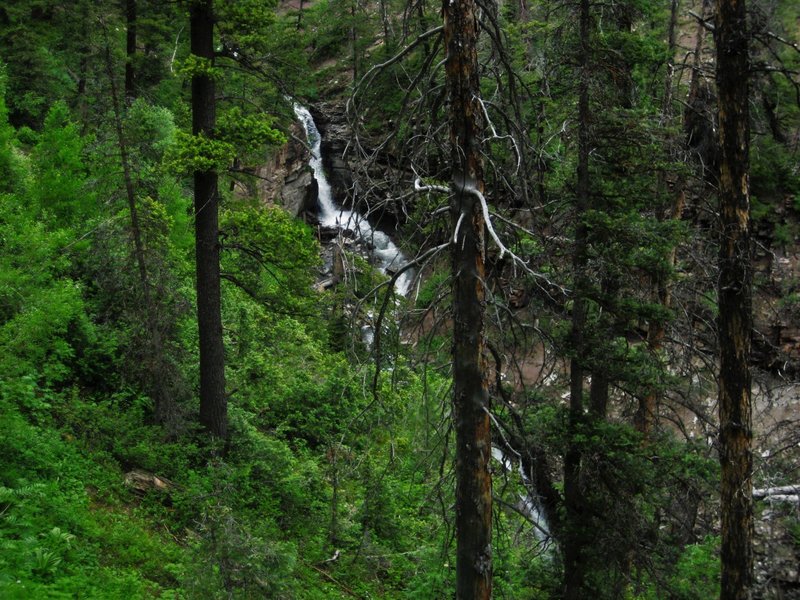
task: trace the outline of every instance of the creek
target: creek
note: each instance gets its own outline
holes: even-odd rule
[[[385,274],[392,274],[407,263],[407,259],[387,234],[373,227],[364,215],[355,210],[348,210],[335,204],[330,184],[324,171],[321,147],[322,137],[310,112],[305,106],[294,103],[294,111],[304,128],[311,151],[311,158],[309,162],[318,185],[319,222],[321,226],[343,232],[348,230],[353,232],[357,240],[361,241],[369,248],[371,256],[381,272]],[[395,291],[404,296],[408,295],[413,279],[413,270],[409,269],[398,277],[395,283]]]
[[[311,153],[309,163],[318,185],[319,225],[342,232],[349,230],[353,232],[356,238],[367,245],[374,260],[381,272],[385,274],[394,272],[407,263],[407,259],[386,233],[372,227],[365,216],[356,211],[338,207],[334,200],[331,187],[324,170],[321,148],[322,136],[310,112],[305,106],[294,103],[294,111],[304,128]],[[527,517],[534,527],[534,533],[541,543],[550,540],[549,526],[541,510],[535,495],[520,495],[518,509]],[[405,297],[408,293],[413,280],[413,271],[410,269],[399,276],[395,284],[395,291]],[[502,465],[506,472],[515,471],[514,460],[497,447],[492,447],[492,457]],[[369,325],[365,325],[362,335],[367,346],[372,344],[373,331]],[[532,486],[520,464],[516,469],[526,487],[531,490]]]
[[[550,526],[540,505],[532,483],[527,476],[521,464],[499,447],[493,445],[491,452],[492,458],[501,465],[505,473],[517,472],[528,494],[520,494],[517,509],[526,517],[533,527],[532,531],[537,540],[547,548],[554,539],[550,533]]]

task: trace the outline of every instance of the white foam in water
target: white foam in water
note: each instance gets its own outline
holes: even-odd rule
[[[406,264],[406,258],[385,232],[373,228],[364,216],[357,212],[335,207],[330,185],[324,172],[321,154],[321,136],[311,115],[307,108],[295,103],[293,109],[304,127],[311,150],[310,164],[318,184],[320,209],[319,218],[320,224],[326,227],[352,230],[358,238],[372,246],[372,252],[379,262],[379,268],[382,273],[396,270]],[[395,281],[395,290],[405,297],[410,289],[413,274],[410,268]]]

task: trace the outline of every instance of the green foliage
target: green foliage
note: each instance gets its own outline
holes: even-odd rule
[[[689,558],[678,560],[681,549],[674,546],[676,540],[668,534],[662,538],[653,534],[660,529],[679,531],[683,526],[685,503],[689,497],[697,500],[715,494],[719,465],[715,460],[702,454],[699,449],[665,436],[643,444],[639,433],[625,425],[586,418],[574,433],[570,433],[567,407],[555,407],[542,394],[534,394],[518,405],[526,418],[526,430],[546,456],[563,456],[568,449],[578,450],[582,456],[583,500],[592,512],[576,523],[562,522],[560,527],[573,527],[590,542],[584,554],[584,565],[587,569],[587,585],[598,598],[617,598],[632,580],[637,589],[651,589],[654,595],[643,598],[661,598],[665,589],[671,590],[690,568],[683,563]],[[539,588],[549,589],[552,597],[557,597],[560,590],[556,565],[540,562],[531,576]],[[520,492],[511,474],[495,481],[512,502]],[[658,560],[654,565],[653,557],[665,557]],[[653,585],[652,573],[659,584]],[[713,569],[708,580],[713,581]],[[698,595],[693,598],[714,596]]]
[[[433,306],[443,295],[447,293],[450,274],[445,270],[440,270],[435,272],[423,282],[416,296],[416,304],[417,308],[428,308]]]
[[[105,486],[122,475],[118,471],[91,463],[51,426],[31,426],[14,406],[7,393],[0,401],[0,449],[6,458],[0,472],[0,548],[0,592],[5,597],[72,597],[76,594],[93,598],[123,598],[125,593],[132,593],[134,597],[144,597],[164,588],[175,587],[176,581],[165,570],[166,565],[182,560],[182,550],[147,529],[142,521],[117,508],[111,486],[103,491],[104,504],[90,496],[89,490],[97,486]],[[58,406],[57,397],[50,393],[46,398],[52,406]],[[79,397],[71,402],[84,402]]]
[[[791,244],[796,237],[797,227],[795,224],[782,223],[780,224],[776,224],[773,231],[773,238],[778,245],[785,247],[789,244]]]
[[[5,5],[0,23],[0,55],[8,65],[8,97],[11,122],[17,126],[26,125],[38,128],[49,108],[57,101],[71,99],[76,90],[75,74],[80,72],[80,62],[86,51],[86,40],[92,33],[86,27],[92,20],[92,3],[82,0],[78,0],[67,10],[60,10],[56,3],[49,0],[44,0],[32,3],[24,2]]]
[[[286,96],[336,95],[441,20],[435,7],[329,0],[278,16],[272,0],[240,0],[216,3],[216,63],[187,54],[186,3],[139,3],[136,73],[137,98],[122,114],[152,304],[146,307],[132,244],[131,227],[108,91],[108,75],[122,77],[124,15],[115,7],[101,12],[87,0],[66,8],[51,0],[0,7],[0,53],[9,64],[0,75],[0,483],[0,595],[4,598],[444,598],[452,595],[454,578],[451,411],[447,319],[428,341],[398,322],[404,302],[390,303],[383,321],[380,372],[371,360],[379,350],[361,342],[359,325],[373,325],[387,280],[360,255],[346,253],[346,276],[333,292],[317,292],[321,250],[312,230],[280,210],[229,193],[222,216],[223,309],[231,438],[226,448],[212,446],[195,421],[198,368],[191,209],[184,174],[262,164],[266,148],[286,142],[288,109]],[[542,451],[557,494],[563,490],[557,471],[568,448],[580,450],[588,518],[579,524],[593,541],[584,556],[594,597],[714,597],[718,592],[717,539],[697,540],[691,506],[714,494],[718,468],[706,448],[655,436],[646,442],[625,423],[631,407],[618,400],[677,387],[683,382],[665,372],[664,358],[637,339],[651,323],[668,323],[676,316],[653,298],[654,281],[679,284],[669,252],[687,239],[687,228],[669,219],[674,184],[694,181],[692,168],[677,163],[680,119],[662,113],[666,7],[638,0],[602,8],[592,32],[590,209],[582,218],[588,234],[585,367],[613,379],[613,417],[569,430],[562,372],[550,383],[523,392],[511,378],[499,382],[513,401],[493,403],[497,422],[520,424],[521,444]],[[508,371],[532,332],[557,371],[575,354],[569,335],[577,141],[574,18],[567,8],[547,2],[524,7],[507,2],[487,21],[480,50],[486,109],[501,137],[483,142],[491,208],[537,235],[497,230],[541,277],[522,279],[489,253],[490,308],[501,321],[488,326]],[[432,183],[447,180],[450,167],[442,137],[447,95],[442,93],[441,40],[431,35],[398,60],[373,72],[350,106],[382,166],[369,175],[410,166]],[[520,498],[530,495],[516,465],[507,471],[495,463],[495,596],[514,600],[556,598],[561,590],[559,558],[518,514]],[[767,220],[777,241],[790,245],[797,228],[788,216],[800,201],[796,162],[792,148],[763,135],[753,143],[754,216]],[[222,93],[214,137],[189,136],[185,78],[211,76]],[[447,220],[428,218],[445,197],[419,196],[407,224],[418,240],[448,240]],[[785,130],[797,126],[792,84],[776,79],[768,84]],[[434,264],[416,299],[417,308],[429,308],[444,295],[449,269]],[[169,428],[153,425],[153,373],[178,405]],[[133,492],[122,481],[134,467],[170,480],[167,488]],[[680,305],[714,314],[716,302],[680,289]],[[504,292],[522,287],[528,306],[506,310]],[[781,306],[792,311],[798,300],[788,280]],[[334,62],[309,74],[307,60]],[[790,25],[795,15],[782,3],[776,9]],[[153,368],[154,337],[165,359]]]
[[[232,107],[220,115],[217,127],[218,135],[226,142],[233,145],[240,154],[258,151],[263,145],[279,145],[286,142],[286,136],[278,130],[273,128],[273,119],[265,115],[244,115],[240,107]]]
[[[176,128],[172,112],[163,107],[150,104],[141,98],[137,98],[126,112],[125,132],[128,137],[128,144],[137,149],[140,155],[139,162],[156,165],[161,162],[164,154],[173,142],[176,134]]]
[[[719,556],[719,538],[713,537],[708,537],[700,543],[691,545],[685,548],[678,562],[676,575],[674,581],[678,585],[677,592],[680,598],[715,597],[719,594],[719,575],[720,571]]]
[[[797,168],[795,155],[791,150],[770,136],[762,136],[753,141],[751,153],[751,168],[750,173],[752,193],[764,199],[782,195],[788,195],[794,197],[800,196],[800,172]]]
[[[174,143],[167,152],[165,159],[170,169],[177,173],[188,173],[214,171],[224,171],[232,162],[237,153],[234,145],[226,141],[208,138],[204,134],[193,135],[177,131]]]
[[[679,600],[695,600],[699,598],[714,598],[719,596],[720,580],[719,537],[709,536],[699,543],[686,546],[681,554],[669,583],[670,597]],[[655,600],[664,596],[655,591],[648,591],[634,598],[645,600]]]
[[[72,121],[69,110],[64,102],[57,102],[50,108],[45,118],[43,128],[31,153],[32,164],[37,184],[30,190],[37,207],[60,226],[67,226],[85,222],[94,209],[93,196],[87,185],[87,168],[83,157],[84,141],[80,136],[78,125]]]
[[[286,211],[274,206],[261,206],[243,201],[224,211],[221,220],[223,247],[222,267],[226,277],[257,301],[264,303],[281,313],[293,314],[307,312],[314,301],[312,286],[314,278],[314,271],[320,263],[319,247],[308,226],[290,216]]]
[[[271,316],[259,309],[239,313],[234,346],[241,353],[246,353],[242,362],[231,372],[231,378],[246,388],[245,406],[260,416],[261,425],[291,439],[300,439],[315,447],[337,437],[348,423],[360,401],[353,387],[355,382],[343,355],[330,353],[326,339],[318,336],[306,325],[294,318]]]
[[[0,360],[0,369],[10,377],[32,373],[32,369],[41,368],[42,383],[47,386],[61,382],[67,378],[88,325],[84,317],[80,286],[62,274],[69,264],[69,257],[62,252],[70,240],[65,232],[47,233],[42,224],[34,221],[16,196],[2,195],[0,199],[0,248],[0,346],[3,350]]]
[[[184,252],[193,247],[189,217],[190,197],[185,193],[180,184],[169,171],[169,159],[178,134],[173,113],[164,107],[151,104],[142,99],[136,99],[126,112],[124,127],[127,138],[129,157],[137,195],[137,202],[143,224],[143,234],[146,238],[145,244],[153,254],[160,254],[160,250]],[[110,165],[106,183],[114,189],[120,189],[124,183],[119,180],[119,168]],[[164,235],[170,239],[169,250],[164,245]],[[125,213],[119,216],[129,223],[130,215]],[[160,231],[159,240],[149,236],[156,231]]]
[[[274,0],[235,0],[216,5],[217,17],[223,33],[223,38],[232,50],[257,55],[269,49],[269,29],[275,20],[275,8],[278,3]]]
[[[330,0],[323,0],[312,5],[307,11],[305,18],[311,29],[315,30],[314,57],[317,62],[339,55],[343,54],[342,49],[348,37],[346,17],[336,10],[342,3],[335,3]]]
[[[796,547],[800,547],[800,519],[790,519],[788,525],[788,529]]]
[[[17,192],[1,194],[0,252],[0,368],[4,375],[0,383],[0,451],[5,456],[0,472],[0,595],[13,598],[50,597],[124,598],[150,596],[177,583],[162,571],[163,566],[179,560],[182,550],[152,534],[143,523],[119,508],[120,469],[97,455],[98,463],[86,458],[74,443],[77,430],[70,427],[70,414],[95,404],[79,387],[94,381],[105,360],[114,356],[117,341],[93,320],[84,296],[86,290],[74,276],[81,266],[89,239],[80,240],[72,228],[85,227],[95,211],[85,184],[90,169],[83,159],[84,143],[64,104],[53,105],[31,151],[31,161],[17,161],[8,189]],[[99,509],[92,491],[102,488],[103,509]],[[107,509],[111,519],[102,516]]]
[[[5,98],[6,92],[7,79],[5,65],[0,61],[0,183],[0,192],[5,193],[11,191],[10,184],[15,179],[14,174],[15,169],[14,144],[15,131],[8,122],[8,111]]]
[[[177,73],[187,79],[190,79],[196,76],[200,77],[204,76],[215,80],[222,77],[222,70],[214,65],[213,60],[192,54],[190,54],[177,66]]]
[[[185,574],[184,587],[189,598],[281,598],[291,589],[291,573],[296,560],[296,549],[294,544],[274,540],[275,532],[266,516],[241,522],[243,511],[240,504],[246,492],[233,487],[246,483],[243,472],[238,472],[229,465],[222,463],[209,466],[207,473],[195,477],[187,491],[198,515],[192,538],[192,562]]]
[[[326,320],[335,299],[313,290],[321,253],[311,229],[279,210],[234,198],[225,204],[222,266],[233,285],[225,285],[224,320],[227,339],[232,439],[225,459],[207,463],[211,450],[195,432],[191,387],[197,376],[196,323],[188,310],[193,291],[189,203],[180,183],[167,170],[225,169],[236,155],[260,153],[264,145],[285,142],[275,122],[234,108],[220,113],[218,141],[178,133],[174,121],[185,123],[187,112],[136,100],[122,116],[153,306],[147,314],[132,249],[129,211],[120,170],[118,143],[105,99],[81,101],[80,126],[66,103],[53,103],[39,131],[19,131],[0,121],[0,351],[0,453],[0,596],[12,598],[282,597],[331,598],[339,589],[317,569],[339,545],[349,558],[329,567],[337,580],[367,596],[395,597],[423,567],[436,564],[435,553],[419,545],[435,524],[438,545],[445,539],[437,515],[423,509],[428,484],[419,477],[406,407],[415,409],[426,388],[407,366],[381,375],[381,409],[371,414],[363,377],[341,351],[334,353]],[[170,430],[149,424],[154,406],[144,373],[150,369],[148,317],[154,324],[167,359],[158,374],[180,407]],[[220,9],[221,18],[251,16],[253,35],[279,26],[263,19],[268,3],[240,3]],[[172,482],[169,487],[133,494],[123,483],[125,470],[144,469]],[[357,269],[345,289],[364,294],[386,279],[362,259],[352,257]],[[221,69],[209,72],[225,85],[247,82]],[[141,21],[146,40],[156,39],[148,6]],[[248,41],[273,51],[281,36]],[[188,59],[183,75],[210,67]],[[273,100],[275,90],[263,85],[265,104]],[[241,43],[249,34],[244,26],[236,39]],[[335,462],[327,451],[342,448]],[[112,58],[122,54],[120,47],[111,47]],[[387,428],[373,440],[367,434]]]
[[[350,253],[345,250],[345,260],[350,267],[349,271],[346,275],[346,283],[352,293],[358,298],[365,298],[371,293],[380,292],[378,286],[386,282],[388,278],[372,265],[363,257],[356,253]]]

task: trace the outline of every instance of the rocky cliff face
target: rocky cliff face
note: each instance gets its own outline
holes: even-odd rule
[[[353,172],[347,158],[348,142],[350,138],[350,129],[347,123],[344,107],[335,103],[325,103],[315,106],[310,109],[322,137],[322,151],[323,163],[333,195],[339,204],[347,208],[353,208],[358,194],[354,181]]]
[[[401,202],[395,200],[389,183],[399,178],[408,182],[408,190],[412,188],[413,175],[392,167],[388,163],[388,157],[381,153],[373,155],[368,140],[360,139],[361,148],[357,149],[353,143],[354,139],[343,101],[334,101],[317,104],[310,109],[322,137],[322,150],[323,162],[336,202],[345,208],[357,210],[367,217],[371,225],[393,236],[404,219]],[[370,154],[368,159],[360,154]]]
[[[366,169],[358,162],[350,146],[351,132],[342,103],[330,102],[314,105],[310,110],[322,136],[322,153],[324,166],[336,203],[345,208],[358,210],[367,217],[372,225],[390,233],[395,231],[398,218],[379,182],[386,180],[386,168],[377,166]],[[309,166],[310,150],[305,140],[305,132],[298,122],[291,127],[289,141],[266,163],[256,170],[257,182],[253,191],[263,203],[278,203],[294,216],[302,218],[309,223],[316,223],[316,215],[319,211],[317,183]]]
[[[289,141],[274,155],[270,161],[257,169],[257,177],[256,192],[259,199],[266,203],[278,203],[294,216],[311,223],[315,222],[315,215],[319,212],[317,183],[308,164],[310,153],[308,146],[303,142],[305,135],[300,124],[294,124],[291,129]]]

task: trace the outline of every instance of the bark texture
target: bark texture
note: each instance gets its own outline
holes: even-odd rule
[[[219,197],[218,188],[218,174],[213,170],[194,172],[196,279],[200,361],[200,421],[214,437],[227,438],[227,398],[225,392],[224,354],[220,290],[220,261],[218,210]],[[207,73],[195,73],[192,78],[192,108],[193,134],[213,138],[215,125],[215,80]],[[213,63],[214,57],[213,34],[213,0],[201,0],[190,3],[191,53]]]
[[[721,598],[725,600],[742,600],[751,598],[753,575],[752,538],[753,534],[752,477],[752,421],[750,359],[752,319],[751,249],[749,215],[749,139],[748,80],[749,70],[747,20],[744,0],[717,0],[715,39],[717,51],[716,75],[718,99],[720,236],[719,265],[719,307],[718,330],[720,350],[719,394],[722,534],[721,558],[722,562]]]
[[[584,394],[583,390],[586,357],[585,330],[587,312],[586,295],[588,287],[587,262],[587,230],[583,219],[589,205],[589,156],[590,152],[589,121],[589,29],[590,23],[589,0],[581,0],[579,21],[580,33],[580,71],[578,109],[578,156],[575,210],[576,219],[575,247],[573,256],[574,290],[571,336],[569,428],[570,441],[564,457],[564,496],[566,515],[563,547],[564,567],[564,600],[577,600],[582,598],[586,567],[584,554],[588,541],[584,526],[584,501],[581,489],[582,452],[574,440],[584,419]]]
[[[483,194],[483,169],[480,151],[480,142],[484,126],[479,98],[480,93],[477,54],[478,26],[475,0],[444,0],[443,5],[445,43],[447,48],[446,81],[450,102],[450,135],[452,146],[452,171],[454,243],[452,253],[454,331],[453,343],[454,413],[456,436],[456,474],[457,600],[489,599],[492,592],[492,501],[489,462],[491,458],[491,440],[485,334],[485,259],[484,220],[477,192]]]

